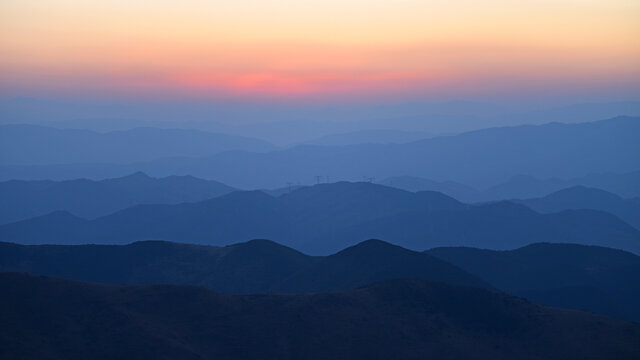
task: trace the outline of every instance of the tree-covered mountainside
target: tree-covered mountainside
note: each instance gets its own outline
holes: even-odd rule
[[[6,296],[0,297],[0,356],[4,358],[37,359],[183,359],[391,359],[461,359],[636,359],[640,353],[640,325],[578,311],[542,307],[518,298],[487,290],[414,280],[387,281],[347,292],[292,295],[223,295],[198,287],[158,285],[152,286],[129,286],[101,285],[12,273],[0,274],[0,284]]]

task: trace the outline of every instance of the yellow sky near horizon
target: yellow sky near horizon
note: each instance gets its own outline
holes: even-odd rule
[[[487,81],[496,81],[495,90],[530,86],[543,80],[573,86],[596,85],[637,85],[640,75],[640,1],[620,0],[555,0],[516,1],[498,0],[477,1],[469,0],[432,1],[328,0],[321,1],[263,0],[103,1],[87,0],[1,0],[0,5],[0,76],[3,91],[55,90],[55,83],[64,82],[65,91],[117,91],[204,94],[211,92],[235,95],[302,95],[367,92],[472,91],[484,91]]]

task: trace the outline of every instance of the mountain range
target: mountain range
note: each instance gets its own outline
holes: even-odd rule
[[[628,173],[620,174],[613,173],[591,174],[582,177],[565,180],[557,178],[541,180],[531,176],[517,175],[507,181],[482,190],[453,181],[436,181],[424,178],[411,176],[394,176],[379,181],[380,184],[414,192],[421,191],[436,191],[441,192],[460,201],[468,203],[516,199],[526,199],[542,197],[567,188],[579,186],[601,189],[624,198],[633,198],[640,197],[640,170]]]
[[[523,204],[532,209],[538,212],[545,213],[551,213],[571,209],[592,209],[604,211],[617,216],[621,219],[640,230],[640,198],[628,199],[624,199],[616,195],[600,189],[588,188],[581,186],[576,186],[558,191],[541,198],[512,201]]]
[[[414,250],[422,250],[439,246],[468,246],[496,249],[512,249],[536,242],[563,242],[614,247],[640,254],[640,232],[614,215],[598,210],[569,210],[541,215],[523,205],[505,201],[469,206],[438,192],[410,192],[365,182],[361,183],[340,182],[301,188],[277,197],[258,191],[239,191],[204,201],[171,205],[167,204],[138,205],[104,216],[89,220],[61,211],[0,226],[0,240],[25,244],[121,244],[142,240],[163,240],[214,245],[226,245],[258,238],[270,239],[310,254],[329,254],[367,239],[378,238]]]
[[[408,278],[442,282],[450,284],[495,289],[547,305],[591,311],[627,320],[640,321],[640,313],[636,306],[640,299],[640,286],[635,280],[640,274],[640,257],[631,253],[603,247],[568,244],[537,243],[511,251],[495,251],[461,247],[435,248],[422,253],[412,251],[378,240],[368,240],[328,256],[310,256],[268,240],[253,240],[248,242],[220,247],[153,241],[138,242],[126,245],[36,245],[28,246],[0,242],[0,272],[23,272],[89,282],[138,285],[155,284],[189,285],[202,286],[221,293],[233,294],[278,293],[313,293],[351,290],[379,281]]]
[[[146,105],[125,103],[119,105],[60,101],[27,97],[0,100],[0,123],[31,123],[60,128],[88,129],[101,132],[130,129],[140,127],[185,128],[232,134],[263,139],[283,146],[308,141],[325,135],[381,129],[391,129],[412,132],[443,133],[459,133],[488,127],[555,122],[573,123],[605,119],[620,115],[640,116],[640,101],[580,103],[561,107],[528,109],[482,102],[466,101],[392,103],[358,106],[323,106],[297,107],[254,103],[250,106],[207,101],[199,104],[183,104],[165,101]]]
[[[522,199],[542,197],[554,192],[567,188],[575,186],[581,186],[601,189],[615,194],[624,198],[629,198],[640,197],[640,170],[636,170],[628,173],[594,173],[581,177],[573,178],[566,180],[555,177],[542,180],[531,176],[520,175],[512,177],[509,181],[492,186],[486,190],[485,199]]]
[[[139,242],[127,245],[80,245],[76,246],[50,245],[26,246],[8,243],[0,243],[0,272],[25,272],[84,281],[115,284],[166,284],[203,286],[218,292],[234,294],[269,292],[299,293],[350,290],[378,281],[400,278],[413,278],[444,282],[452,284],[490,288],[489,285],[457,267],[425,253],[415,252],[377,240],[369,240],[325,257],[310,256],[268,240],[254,240],[247,242],[221,247],[215,247],[155,241]]]
[[[190,176],[171,176],[164,178],[152,178],[140,171],[120,178],[107,179],[98,181],[85,179],[79,179],[63,181],[41,180],[15,180],[0,182],[0,197],[4,200],[0,207],[0,224],[18,221],[60,210],[69,212],[81,218],[94,218],[106,215],[131,206],[143,204],[173,204],[202,201],[232,192],[237,189],[215,181],[201,179]],[[639,229],[640,204],[638,199],[625,199],[603,190],[576,185],[550,193],[540,198],[515,197],[508,200],[523,204],[538,212],[547,213],[571,209],[591,209],[604,211],[615,215]],[[421,178],[401,176],[386,179],[380,184],[413,192],[430,191],[440,192],[463,202],[486,202],[504,199],[505,195],[498,192],[480,192],[470,187],[450,181],[438,182]],[[274,189],[261,190],[275,198],[307,186],[290,184],[285,187]],[[635,173],[620,175],[618,183],[633,183]],[[522,194],[531,193],[523,187]],[[536,186],[525,187],[532,191]]]
[[[164,178],[153,178],[143,173],[139,172],[122,177],[97,181],[85,179],[63,181],[39,180],[13,180],[0,183],[0,197],[4,200],[0,205],[0,225],[42,215],[56,211],[66,211],[81,218],[97,218],[135,205],[146,204],[175,204],[201,201],[227,194],[236,190],[219,182],[201,179],[190,176],[172,176]],[[537,212],[548,213],[572,209],[589,209],[605,211],[617,216],[626,222],[640,229],[640,203],[638,199],[625,199],[603,190],[578,185],[549,194],[542,198],[513,198],[509,201],[523,204]],[[503,196],[495,193],[496,198],[485,198],[490,193],[481,193],[474,189],[454,182],[437,182],[421,178],[403,177],[393,177],[381,182],[387,186],[404,189],[411,192],[432,191],[439,192],[465,202],[500,200]],[[290,184],[286,187],[275,189],[261,190],[275,198],[306,186]],[[630,174],[625,176],[631,178]]]
[[[198,287],[161,285],[147,286],[101,285],[13,273],[1,273],[0,285],[7,296],[0,297],[0,356],[4,358],[39,359],[111,359],[115,358],[138,359],[268,359],[421,359],[434,357],[440,359],[636,359],[640,349],[640,325],[578,311],[543,307],[500,293],[477,288],[463,287],[417,280],[396,280],[373,284],[360,289],[336,293],[289,295],[223,295]]]
[[[639,166],[637,159],[627,154],[640,153],[640,118],[620,117],[589,123],[569,124],[553,123],[536,126],[520,126],[485,129],[452,136],[441,136],[404,144],[368,144],[334,147],[304,145],[263,153],[239,151],[221,153],[206,157],[168,158],[136,163],[120,164],[15,165],[0,167],[3,179],[66,179],[78,177],[96,178],[121,176],[137,171],[143,171],[153,176],[188,175],[217,180],[234,187],[250,189],[283,187],[288,183],[308,184],[320,175],[337,180],[358,180],[371,177],[381,179],[401,174],[441,180],[448,179],[479,188],[486,188],[520,173],[545,178],[551,177],[572,178],[592,173],[637,171]]]
[[[0,182],[0,224],[18,221],[60,210],[67,211],[81,218],[94,218],[106,215],[131,206],[142,204],[173,204],[200,201],[229,193],[236,189],[215,181],[198,179],[191,176],[171,176],[163,178],[152,178],[143,173],[138,172],[124,177],[98,181],[81,179],[62,181],[40,180],[27,181],[15,180]]]

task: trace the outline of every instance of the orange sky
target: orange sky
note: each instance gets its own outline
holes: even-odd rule
[[[154,96],[303,98],[389,96],[394,97],[441,94],[462,97],[485,93],[539,92],[556,90],[615,89],[636,97],[640,82],[640,0],[547,0],[527,1],[499,0],[399,1],[359,0],[261,0],[189,0],[175,1],[109,0],[5,0],[0,3],[0,90],[8,95],[41,94],[116,94]]]

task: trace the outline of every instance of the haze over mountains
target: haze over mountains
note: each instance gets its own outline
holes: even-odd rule
[[[138,172],[124,177],[97,181],[84,179],[68,180],[59,182],[47,180],[26,181],[14,180],[0,183],[0,224],[12,222],[46,214],[54,211],[63,210],[84,218],[93,218],[106,215],[131,206],[143,204],[176,204],[186,202],[200,201],[229,193],[236,189],[215,181],[198,179],[191,176],[171,176],[163,178],[152,178],[143,173]]]
[[[405,144],[368,144],[339,147],[328,147],[303,145],[283,150],[264,153],[228,152],[202,158],[159,159],[154,161],[122,165],[82,164],[26,166],[0,166],[3,179],[65,179],[81,177],[93,178],[122,176],[137,171],[143,171],[152,176],[191,175],[207,179],[213,179],[238,188],[275,188],[298,182],[309,183],[319,175],[328,176],[336,180],[360,180],[364,177],[384,178],[400,174],[435,179],[447,179],[478,187],[488,187],[518,174],[527,174],[538,177],[551,177],[572,178],[598,172],[624,172],[637,171],[639,166],[637,159],[627,154],[639,153],[640,118],[619,117],[591,123],[569,124],[554,123],[537,126],[523,126],[487,129],[454,136],[432,138]]]
[[[0,196],[0,281],[12,296],[1,301],[12,310],[0,310],[0,319],[9,331],[0,330],[1,356],[70,358],[64,347],[69,345],[80,358],[99,345],[109,349],[105,354],[144,358],[182,357],[261,358],[267,353],[277,357],[303,358],[318,344],[308,339],[322,333],[331,342],[349,333],[349,345],[333,344],[315,352],[334,359],[344,355],[422,358],[426,354],[443,358],[478,353],[477,358],[567,358],[566,352],[599,358],[635,358],[640,331],[635,324],[583,312],[589,311],[627,321],[640,321],[640,289],[634,280],[640,275],[640,163],[630,154],[639,150],[640,118],[620,117],[599,122],[498,128],[404,142],[426,134],[381,131],[342,134],[317,140],[325,145],[299,145],[281,150],[262,142],[194,131],[141,129],[103,134],[74,130],[36,129],[55,135],[48,141],[11,135],[0,171]],[[97,145],[85,154],[72,154],[74,147],[88,141]],[[34,323],[38,316],[57,322],[56,331]],[[23,272],[102,284],[81,283],[7,272]],[[170,343],[160,354],[140,344]],[[123,161],[127,151],[137,152],[142,160]],[[220,344],[201,341],[203,334],[220,338]],[[137,146],[147,144],[146,135],[154,139],[149,148],[139,153]],[[548,309],[527,301],[575,310]],[[193,286],[201,286],[220,293],[253,295],[221,295]],[[52,294],[43,307],[41,294]],[[350,183],[343,178],[369,181]],[[181,309],[168,316],[168,308]],[[230,340],[244,342],[236,348]],[[389,336],[391,330],[405,335]]]
[[[77,216],[85,218],[93,218],[111,213],[131,206],[143,204],[175,204],[185,202],[195,202],[209,199],[237,190],[215,181],[195,178],[191,176],[172,176],[164,178],[153,178],[139,172],[122,177],[97,181],[82,179],[61,181],[15,180],[0,182],[0,196],[4,199],[0,206],[0,224],[21,220],[59,210],[67,211]],[[588,209],[601,210],[616,215],[625,221],[637,227],[637,199],[623,199],[616,195],[596,188],[586,188],[581,185],[571,185],[556,192],[543,193],[545,199],[529,198],[527,194],[541,192],[545,189],[553,187],[540,186],[536,181],[520,180],[517,176],[508,183],[495,186],[484,192],[451,181],[439,182],[413,177],[393,177],[379,183],[413,192],[428,191],[440,192],[463,202],[484,202],[504,199],[523,204],[539,212],[554,212],[571,209]],[[632,193],[635,187],[640,187],[640,172],[619,175],[611,174],[594,176],[568,181],[556,181],[554,187],[562,185],[582,182],[594,178],[606,178],[610,181],[597,183],[603,188],[610,188],[623,193]],[[289,186],[274,189],[261,190],[275,198],[306,186],[290,184]],[[511,188],[504,194],[497,189]],[[517,193],[523,196],[509,196]],[[535,205],[542,201],[544,205]]]
[[[354,183],[340,182],[301,188],[275,198],[260,191],[240,191],[199,202],[178,204],[138,205],[91,220],[82,219],[67,212],[57,212],[0,226],[0,238],[6,241],[28,244],[85,244],[89,243],[118,244],[151,239],[217,245],[225,245],[257,238],[266,238],[311,254],[328,254],[370,238],[379,238],[417,251],[438,246],[461,245],[497,249],[511,249],[541,241],[564,242],[615,247],[640,254],[640,231],[615,216],[603,211],[593,210],[567,210],[555,213],[540,214],[523,205],[509,202],[468,205],[436,192],[422,192],[414,193],[370,183]]]
[[[129,130],[99,133],[86,130],[60,129],[31,125],[2,125],[0,129],[0,165],[29,164],[37,165],[75,163],[125,163],[154,160],[165,157],[196,157],[207,156],[226,151],[237,150],[260,152],[275,150],[276,147],[262,140],[237,136],[183,129],[138,128]]]
[[[240,0],[226,1],[156,1],[0,0],[0,360],[425,360],[640,360],[640,81],[638,29],[640,2],[627,0],[489,1]]]
[[[552,213],[567,210],[591,209],[608,212],[618,217],[636,228],[640,229],[640,198],[625,199],[613,193],[600,189],[576,185],[546,194],[538,198],[527,198],[525,194],[543,192],[544,190],[563,185],[569,182],[559,180],[552,186],[537,186],[526,180],[517,185],[517,177],[508,183],[495,186],[483,192],[474,189],[454,182],[437,182],[421,178],[407,177],[392,177],[381,182],[386,185],[411,191],[438,191],[465,202],[486,202],[507,199],[512,202],[525,205],[533,210],[542,213]],[[634,181],[640,172],[635,172],[619,176],[620,181],[610,186],[621,192],[636,185]],[[578,182],[582,179],[576,179],[571,182]],[[521,196],[512,196],[517,194]]]
[[[552,122],[575,123],[601,120],[621,115],[640,116],[640,101],[631,101],[578,103],[573,105],[526,108],[519,109],[511,104],[496,104],[473,101],[451,101],[436,103],[411,102],[391,104],[372,104],[353,105],[285,106],[277,104],[230,104],[210,102],[181,104],[175,102],[135,103],[130,102],[115,106],[113,102],[105,103],[81,101],[70,102],[21,97],[0,102],[0,124],[34,124],[58,128],[83,129],[104,132],[144,127],[193,129],[262,139],[283,146],[311,141],[327,135],[375,130],[386,130],[434,134],[459,133],[492,127],[529,124],[537,125]]]
[[[572,187],[580,186],[601,189],[625,198],[633,198],[640,197],[640,171],[635,171],[628,173],[597,173],[570,179],[551,178],[542,180],[531,176],[517,175],[505,182],[497,184],[481,190],[453,181],[438,181],[412,176],[395,176],[378,181],[382,184],[414,192],[421,191],[436,191],[444,193],[461,201],[470,203],[488,201],[516,199],[525,199],[543,197],[557,191]]]
[[[399,144],[412,142],[433,137],[434,136],[423,132],[417,132],[394,130],[389,130],[374,129],[370,130],[365,130],[350,132],[325,135],[314,140],[304,141],[305,144],[325,146],[344,146],[362,144],[387,144],[394,143]]]
[[[611,192],[625,198],[629,198],[640,197],[640,170],[636,170],[628,173],[592,173],[581,177],[565,180],[557,178],[550,178],[541,180],[530,176],[515,176],[507,182],[490,187],[487,191],[489,198],[520,199],[542,197],[556,191],[575,186],[582,186],[596,188]]]
[[[621,219],[640,230],[640,198],[628,199],[624,199],[616,195],[603,190],[592,188],[588,188],[581,186],[576,186],[558,191],[541,198],[533,199],[528,199],[516,202],[521,203],[536,211],[543,213],[551,213],[571,209],[592,209],[604,211],[617,216]]]

